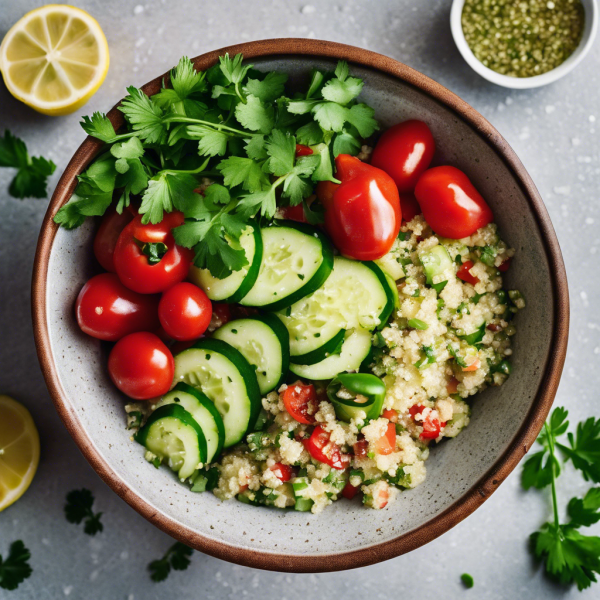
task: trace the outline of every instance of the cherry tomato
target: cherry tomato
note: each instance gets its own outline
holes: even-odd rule
[[[156,225],[140,223],[143,216],[139,215],[121,232],[114,253],[114,261],[117,273],[124,285],[137,292],[146,294],[161,292],[181,281],[186,277],[194,256],[194,251],[176,245],[171,230],[184,222],[184,216],[179,211],[165,214],[162,221]]]
[[[368,442],[364,439],[359,439],[353,446],[354,455],[358,458],[363,458],[367,456],[368,452]]]
[[[409,409],[409,413],[416,423],[423,427],[423,431],[420,435],[420,439],[436,439],[440,434],[441,428],[445,426],[445,422],[440,423],[439,419],[436,412],[430,410],[422,421],[417,421],[415,418],[417,414],[422,414],[426,407],[422,405],[414,405]]]
[[[421,207],[425,220],[436,234],[452,239],[461,239],[471,235],[481,228],[493,221],[492,211],[464,173],[455,167],[447,166],[440,166],[425,171],[418,181],[415,190],[415,196]]]
[[[395,450],[396,438],[396,433],[395,424],[390,422],[387,427],[385,434],[376,442],[376,450],[377,454],[383,455],[387,455],[391,454]]]
[[[470,273],[470,269],[475,265],[472,261],[465,261],[460,267],[457,272],[457,277],[462,280],[473,285],[479,284],[479,279],[475,276]]]
[[[341,452],[340,447],[330,441],[330,435],[320,424],[314,430],[309,439],[304,441],[305,447],[313,459],[326,464],[335,469],[343,470],[349,466],[350,462],[350,456]]]
[[[108,363],[109,374],[116,387],[128,396],[137,400],[146,400],[160,396],[168,392],[172,384],[174,373],[174,361],[171,352],[156,335],[146,332],[139,332],[128,335],[117,342],[110,353]]]
[[[123,285],[115,273],[104,273],[95,276],[86,283],[81,290],[76,301],[76,315],[78,323],[83,332],[98,339],[109,341],[116,341],[128,334],[140,331],[154,330],[159,326],[158,315],[158,297],[153,295],[143,295],[132,291]]]
[[[399,193],[402,218],[403,221],[408,223],[416,216],[421,213],[421,209],[413,193]]]
[[[359,487],[356,487],[347,482],[341,493],[342,496],[350,500],[354,498],[359,491]]]
[[[387,419],[392,423],[397,423],[398,421],[398,412],[395,410],[391,409],[387,409],[382,412],[382,417],[383,417]]]
[[[295,206],[281,207],[279,210],[282,219],[291,220],[298,222],[307,223],[304,213],[303,205],[300,204]]]
[[[270,470],[273,471],[276,476],[280,481],[285,482],[289,481],[294,475],[294,470],[291,466],[280,463],[276,463],[270,467]]]
[[[435,144],[433,136],[429,128],[424,122],[416,120],[409,120],[398,124],[385,131],[381,136],[374,149],[371,158],[371,164],[389,174],[395,182],[399,192],[409,192],[413,191],[421,174],[429,167],[435,152]]]
[[[120,214],[113,208],[109,208],[102,219],[100,226],[94,239],[93,249],[97,260],[104,269],[110,272],[116,272],[113,256],[117,241],[124,228],[131,222],[134,217],[133,210],[126,209]]]
[[[300,144],[296,144],[296,149],[295,153],[296,157],[308,156],[313,154],[313,150],[308,146]]]
[[[158,309],[158,314],[162,327],[169,336],[178,341],[186,341],[199,338],[207,329],[212,317],[212,304],[205,292],[194,284],[186,282],[180,282],[163,292]]]
[[[317,395],[313,384],[305,385],[300,381],[288,386],[283,394],[283,403],[288,413],[297,421],[304,424],[311,424],[315,422],[315,415],[318,410],[318,404]]]
[[[211,326],[217,328],[225,324],[231,320],[231,310],[229,305],[225,303],[213,303]]]
[[[389,251],[397,236],[401,225],[401,213],[399,195],[395,184],[389,175],[349,155],[341,154],[336,159],[336,175],[343,183],[320,182],[317,187],[317,195],[321,200],[325,209],[325,227],[334,244],[343,255],[360,260],[374,260],[380,258]]]

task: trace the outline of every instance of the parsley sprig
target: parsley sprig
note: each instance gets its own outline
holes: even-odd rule
[[[84,488],[80,490],[74,490],[68,493],[66,497],[66,503],[64,509],[67,520],[72,523],[78,524],[84,521],[84,532],[89,535],[93,536],[103,531],[103,525],[100,520],[102,513],[94,513],[92,509],[94,498],[90,490]]]
[[[560,523],[556,481],[561,471],[561,464],[557,455],[560,451],[567,460],[571,460],[576,469],[580,470],[586,480],[598,481],[598,473],[593,463],[600,449],[600,421],[591,418],[577,426],[576,435],[568,434],[569,447],[558,440],[566,433],[569,426],[567,410],[559,406],[553,412],[537,440],[544,449],[532,455],[525,463],[522,475],[522,484],[525,489],[533,487],[540,489],[550,485],[553,509],[553,520],[544,524],[531,538],[533,551],[537,558],[544,560],[547,573],[563,584],[575,583],[580,591],[589,587],[600,572],[600,537],[583,535],[578,529],[600,522],[600,487],[591,488],[583,498],[572,498],[568,505],[569,523]]]
[[[83,119],[82,126],[86,133],[106,143],[106,148],[79,178],[79,182],[70,202],[59,210],[54,220],[69,229],[81,225],[87,216],[101,216],[112,203],[119,213],[139,196],[139,212],[144,223],[159,223],[166,212],[183,211],[186,223],[173,231],[178,244],[195,249],[195,266],[209,269],[215,277],[223,278],[248,264],[239,238],[255,219],[268,220],[273,218],[278,206],[293,206],[303,203],[308,217],[315,222],[323,220],[317,206],[310,210],[306,202],[318,181],[335,181],[332,160],[340,153],[358,154],[364,139],[372,135],[378,127],[373,109],[357,101],[363,85],[362,80],[350,76],[348,65],[340,61],[334,73],[313,72],[306,94],[291,94],[286,88],[288,74],[276,72],[263,73],[244,63],[242,55],[231,57],[226,54],[207,72],[197,72],[187,57],[181,59],[158,93],[149,98],[140,88],[128,87],[128,94],[119,106],[126,122],[117,133],[106,115],[96,113]],[[296,144],[311,145],[312,155],[296,158]]]
[[[4,559],[0,555],[0,588],[8,590],[14,590],[26,579],[31,575],[32,569],[28,562],[31,556],[30,552],[21,540],[17,540],[11,544],[8,556]]]
[[[29,197],[38,198],[45,198],[47,194],[47,178],[54,173],[56,166],[53,162],[42,157],[31,157],[24,142],[6,129],[4,137],[0,137],[0,167],[6,167],[18,169],[9,186],[9,192],[11,196],[21,199]]]
[[[193,553],[193,549],[180,542],[177,542],[170,547],[162,558],[149,563],[148,568],[152,581],[159,582],[165,580],[172,569],[177,570],[186,570],[190,564],[190,558]]]

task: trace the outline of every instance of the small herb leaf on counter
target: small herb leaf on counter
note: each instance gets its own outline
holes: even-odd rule
[[[31,556],[30,552],[21,540],[17,540],[11,544],[8,556],[4,559],[0,555],[0,588],[8,590],[14,590],[26,579],[31,575],[32,569],[28,562]]]
[[[170,573],[171,569],[178,570],[186,570],[190,564],[190,558],[193,553],[193,549],[180,542],[176,542],[173,546],[170,547],[162,558],[149,563],[148,568],[152,580],[156,582],[164,581]]]
[[[66,503],[64,509],[67,520],[72,523],[79,524],[84,521],[84,532],[89,535],[93,536],[103,531],[103,525],[100,520],[102,513],[94,513],[92,509],[94,498],[90,490],[84,488],[80,490],[74,490],[68,493],[66,497]]]

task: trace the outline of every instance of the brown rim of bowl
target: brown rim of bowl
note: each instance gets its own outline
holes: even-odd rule
[[[235,563],[262,569],[292,572],[321,572],[342,570],[369,565],[409,552],[440,536],[468,516],[488,498],[516,466],[534,442],[549,412],[559,383],[567,348],[569,317],[569,305],[567,279],[558,241],[545,206],[529,175],[513,150],[491,124],[469,105],[447,89],[419,72],[389,57],[351,46],[325,41],[289,38],[281,38],[239,44],[209,52],[192,60],[196,68],[202,71],[213,65],[220,55],[243,53],[245,59],[268,57],[304,55],[332,59],[343,59],[350,63],[383,72],[427,93],[449,109],[470,126],[493,147],[520,184],[542,234],[544,247],[551,271],[554,305],[553,336],[542,379],[530,412],[509,446],[484,476],[460,499],[439,515],[418,528],[391,540],[360,549],[326,555],[290,555],[240,548],[199,535],[157,511],[129,488],[126,484],[95,451],[91,440],[79,426],[77,414],[69,406],[53,360],[46,318],[46,282],[50,252],[58,227],[52,220],[57,211],[70,197],[76,185],[76,177],[91,161],[102,146],[101,142],[88,137],[74,154],[58,183],[46,213],[37,246],[32,283],[32,306],[35,342],[43,374],[57,411],[87,460],[103,479],[118,495],[152,523],[175,538],[207,554]],[[141,88],[149,95],[157,92],[164,76],[160,76]],[[107,114],[117,129],[123,122],[122,114],[114,108]]]

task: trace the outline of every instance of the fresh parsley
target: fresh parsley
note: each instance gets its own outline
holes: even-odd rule
[[[593,479],[597,473],[590,466],[599,443],[600,425],[593,418],[577,425],[577,435],[568,434],[569,446],[563,444],[557,439],[565,435],[569,426],[568,413],[564,408],[558,407],[553,412],[537,441],[544,449],[528,457],[522,473],[522,484],[525,489],[533,487],[540,489],[550,485],[553,509],[553,520],[544,524],[539,530],[531,535],[532,550],[537,558],[544,561],[547,573],[563,584],[576,584],[579,590],[589,587],[600,572],[600,537],[583,535],[578,529],[600,522],[600,488],[591,488],[583,498],[572,498],[568,505],[569,523],[560,523],[556,481],[562,469],[557,454],[558,450],[581,471],[586,479]]]
[[[31,575],[32,569],[28,562],[31,556],[30,552],[21,540],[17,540],[11,544],[8,556],[4,559],[0,555],[0,588],[8,590],[14,590],[26,579]]]
[[[314,70],[307,94],[290,96],[286,88],[287,74],[277,72],[263,73],[244,63],[242,55],[231,57],[227,54],[205,72],[197,72],[189,59],[184,56],[165,79],[159,92],[150,98],[140,89],[129,86],[127,95],[118,107],[125,119],[124,125],[117,133],[107,116],[97,112],[80,123],[86,133],[106,143],[105,149],[79,177],[77,187],[70,201],[58,211],[54,221],[69,229],[80,226],[87,216],[101,216],[112,203],[120,213],[134,201],[144,223],[159,223],[165,214],[177,210],[185,215],[185,223],[173,231],[177,244],[194,249],[196,266],[209,269],[213,276],[223,278],[248,264],[239,237],[258,220],[273,220],[278,207],[302,205],[310,223],[323,222],[322,212],[316,204],[312,210],[306,201],[313,193],[318,181],[336,181],[333,171],[334,157],[341,152],[357,154],[364,140],[378,129],[373,109],[357,101],[363,85],[362,80],[351,76],[347,64],[341,61],[333,74]],[[313,155],[296,157],[296,147],[299,143],[312,146]]]
[[[148,568],[152,580],[156,582],[164,581],[168,576],[171,570],[186,570],[190,564],[190,560],[193,550],[181,542],[177,542],[170,547],[162,558],[149,563]]]
[[[94,513],[92,509],[94,498],[90,490],[84,488],[80,490],[74,490],[68,493],[66,497],[66,503],[64,509],[66,518],[69,522],[77,524],[84,522],[84,532],[89,535],[93,536],[103,531],[103,525],[100,520],[102,513]]]
[[[28,197],[43,198],[47,196],[47,178],[54,173],[56,166],[53,162],[42,157],[31,157],[24,142],[6,130],[4,137],[0,137],[0,167],[6,167],[18,169],[9,186],[9,194],[16,198],[23,199]]]
[[[474,579],[471,575],[467,573],[463,573],[461,576],[461,580],[465,588],[469,589],[474,587]]]

